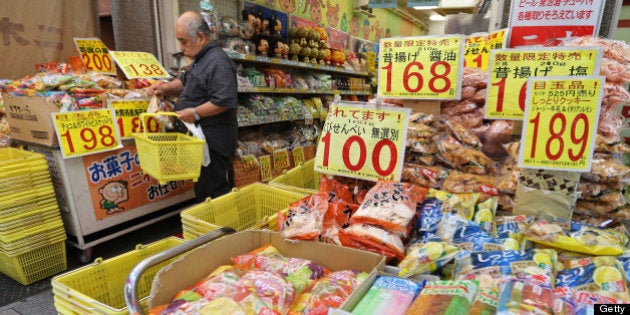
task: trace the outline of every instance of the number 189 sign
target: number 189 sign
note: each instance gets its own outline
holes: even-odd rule
[[[315,159],[315,170],[322,173],[338,175],[375,181],[379,179],[394,180],[400,180],[406,137],[408,119],[411,109],[407,108],[376,108],[351,104],[342,102],[331,104],[326,121],[323,128]]]
[[[378,87],[378,95],[387,98],[425,99],[437,99],[442,100],[459,99],[461,94],[461,80],[463,68],[465,38],[459,35],[447,35],[445,36],[428,36],[393,38],[381,39],[379,52]]]

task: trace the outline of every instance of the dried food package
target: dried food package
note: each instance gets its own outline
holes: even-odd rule
[[[435,138],[438,150],[438,157],[441,161],[458,170],[469,173],[481,175],[492,173],[494,170],[492,160],[480,151],[470,148],[465,147],[453,137],[447,135],[443,135]]]
[[[543,214],[557,218],[570,219],[578,196],[577,190],[580,177],[580,173],[574,172],[545,170],[521,169],[520,174],[519,183],[515,195],[514,214],[538,215]]]
[[[339,237],[343,246],[379,253],[391,259],[393,258],[402,259],[404,258],[404,246],[401,238],[397,235],[382,228],[366,224],[352,224],[348,227],[339,231]]]
[[[281,210],[278,213],[278,222],[282,236],[289,239],[313,240],[318,238],[321,234],[323,230],[323,225],[324,217],[328,209],[328,194],[320,192],[306,197],[291,204],[289,207],[286,217]]]

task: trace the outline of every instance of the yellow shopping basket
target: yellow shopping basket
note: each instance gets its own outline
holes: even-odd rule
[[[205,141],[198,138],[175,132],[167,132],[148,133],[145,118],[151,116],[157,116],[164,115],[177,116],[177,113],[167,112],[160,112],[158,113],[141,113],[140,117],[143,129],[142,133],[133,134],[135,141],[142,171],[156,179],[162,184],[172,181],[179,180],[191,180],[196,181],[199,177],[202,161],[203,149]]]

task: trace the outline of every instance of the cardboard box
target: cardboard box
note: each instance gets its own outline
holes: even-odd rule
[[[59,111],[59,108],[51,102],[40,96],[19,96],[3,93],[2,97],[4,104],[7,119],[11,132],[11,137],[16,140],[39,144],[47,146],[57,146],[58,142],[52,118],[51,113]]]
[[[354,307],[369,288],[375,277],[385,267],[385,257],[374,253],[312,241],[285,241],[279,233],[259,230],[249,230],[233,234],[219,239],[199,247],[180,259],[161,269],[154,278],[148,304],[151,307],[170,303],[177,292],[193,285],[208,275],[219,266],[231,264],[230,258],[243,254],[270,243],[275,247],[286,257],[292,257],[308,259],[334,271],[353,269],[367,272],[371,274],[366,281],[354,291],[341,308],[348,311]]]

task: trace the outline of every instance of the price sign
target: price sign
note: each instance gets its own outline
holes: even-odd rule
[[[259,166],[259,162],[253,154],[247,154],[241,157],[241,161],[243,165],[244,170],[247,172],[256,168]]]
[[[528,82],[528,96],[526,104],[521,145],[519,157],[519,166],[523,168],[529,168],[586,172],[591,170],[591,161],[593,153],[605,77],[601,76],[578,77],[530,78]]]
[[[381,39],[378,61],[378,96],[389,98],[424,99],[438,99],[442,100],[459,99],[461,94],[461,80],[463,69],[465,37],[458,35],[448,35],[444,36],[428,36],[391,38]]]
[[[485,71],[489,68],[490,50],[495,49],[500,49],[505,47],[505,35],[507,31],[505,28],[491,33],[476,33],[466,37],[466,41],[464,57],[464,66],[471,68],[478,68]]]
[[[152,54],[145,52],[119,51],[110,51],[110,53],[118,65],[122,70],[128,79],[141,78],[166,78],[171,77],[159,62]]]
[[[297,166],[304,162],[304,147],[300,146],[295,148],[294,149],[293,151],[294,165]]]
[[[271,166],[271,156],[269,155],[264,155],[259,157],[259,161],[261,169],[261,181],[265,182],[269,181],[273,178]]]
[[[132,134],[134,133],[143,132],[142,125],[139,115],[142,113],[146,112],[149,105],[149,99],[143,99],[112,99],[108,100],[109,107],[115,110],[119,132],[121,139],[129,139],[133,138]],[[160,125],[158,121],[152,117],[145,120],[148,127],[148,132],[158,132],[160,129]]]
[[[122,145],[113,109],[99,109],[97,110],[91,110],[60,113],[52,113],[52,117],[63,157],[68,158],[112,150],[120,148]]]
[[[602,47],[561,47],[543,48],[537,47],[535,48],[503,49],[490,50],[490,57],[489,81],[487,85],[486,110],[485,117],[489,119],[507,119],[518,120],[523,119],[523,115],[527,93],[527,81],[529,77],[576,76],[599,75],[602,52]]]
[[[278,149],[273,151],[273,157],[274,169],[282,169],[289,168],[290,164],[289,161],[288,153],[287,149]]]
[[[88,71],[96,72],[113,75],[116,74],[114,63],[109,53],[109,50],[103,42],[98,38],[73,38],[74,42],[77,49],[81,54],[82,61]]]
[[[407,108],[375,108],[368,105],[359,106],[345,102],[336,102],[331,105],[328,116],[323,128],[315,159],[315,170],[322,173],[358,178],[375,181],[379,179],[400,180],[406,138],[407,118],[412,109]]]

